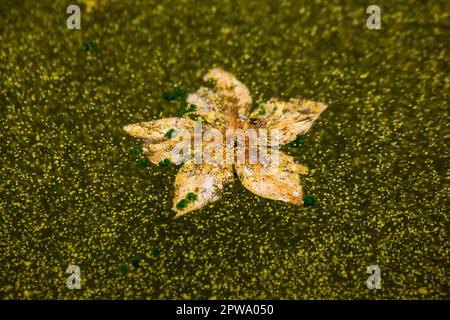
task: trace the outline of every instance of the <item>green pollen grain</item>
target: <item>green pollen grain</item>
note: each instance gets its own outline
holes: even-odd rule
[[[188,206],[189,202],[188,200],[184,199],[181,200],[177,203],[176,208],[180,210],[184,209]]]
[[[152,255],[154,256],[158,256],[159,255],[161,251],[160,247],[154,246],[151,251],[152,251]]]
[[[175,88],[175,96],[181,98],[183,100],[185,100],[187,96],[188,92],[187,90],[180,88]]]
[[[188,118],[195,121],[201,121],[203,120],[201,116],[194,114],[190,114],[189,113]]]
[[[144,158],[138,160],[138,164],[142,167],[146,168],[150,166],[150,161],[148,159]]]
[[[314,196],[310,195],[306,195],[303,200],[303,206],[306,207],[310,207],[315,205],[316,203],[316,198]]]
[[[165,168],[169,167],[171,163],[169,159],[164,159],[159,162],[159,163],[161,167]]]
[[[134,153],[138,156],[142,155],[143,151],[142,147],[139,145],[134,145],[132,149]]]
[[[85,40],[84,42],[83,40],[82,46],[83,50],[87,51],[88,52],[94,52],[98,50],[98,46],[95,41],[89,40]]]
[[[127,274],[130,270],[129,266],[125,264],[121,264],[120,266],[119,264],[119,271],[124,274]]]
[[[172,92],[164,92],[162,96],[164,100],[169,101],[175,100],[176,99],[176,95]]]
[[[175,137],[176,135],[176,130],[172,128],[173,129],[169,129],[165,134],[165,136],[167,139],[171,139]]]
[[[304,145],[305,141],[305,137],[301,135],[302,136],[299,136],[293,141],[288,144],[292,146],[295,147],[302,147]]]
[[[264,115],[266,114],[266,110],[264,106],[260,106],[258,113],[258,115]]]
[[[137,257],[131,259],[131,264],[135,269],[140,267],[140,260],[141,262],[140,258],[135,258]]]
[[[186,199],[191,202],[199,200],[198,199],[198,195],[194,193],[191,192],[187,194]]]
[[[190,104],[188,107],[187,112],[195,112],[197,110],[197,106],[194,104]]]

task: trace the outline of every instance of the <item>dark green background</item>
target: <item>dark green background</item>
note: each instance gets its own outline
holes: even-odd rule
[[[382,30],[366,29],[366,8],[374,1],[105,1],[88,11],[82,3],[82,29],[73,31],[66,29],[66,7],[75,1],[2,1],[0,8],[0,106],[1,123],[0,210],[0,298],[93,298],[279,298],[283,299],[400,298],[449,299],[448,149],[450,3],[446,1],[376,1],[382,10]],[[316,206],[305,208],[261,198],[245,190],[238,182],[228,188],[222,200],[175,221],[170,218],[174,178],[178,168],[142,167],[132,149],[138,142],[121,131],[124,124],[176,115],[181,103],[164,101],[161,94],[176,87],[195,89],[202,85],[201,76],[216,65],[230,71],[249,87],[256,103],[277,96],[286,99],[299,96],[327,103],[329,107],[305,138],[304,146],[283,148],[312,171],[303,180],[305,193],[317,198]],[[82,290],[68,291],[65,270],[70,263],[81,266]],[[382,290],[368,290],[366,268],[374,263],[381,267]]]

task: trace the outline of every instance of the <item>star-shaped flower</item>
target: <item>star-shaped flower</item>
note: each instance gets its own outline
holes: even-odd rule
[[[269,147],[276,147],[295,140],[298,135],[305,134],[311,127],[313,123],[326,108],[325,104],[308,100],[294,99],[282,102],[274,97],[252,111],[252,100],[248,88],[229,73],[217,68],[209,71],[203,79],[214,83],[214,90],[202,86],[198,91],[187,96],[188,112],[182,117],[174,117],[128,125],[123,128],[129,134],[143,140],[143,152],[152,163],[166,165],[171,162],[179,164],[185,161],[184,156],[179,148],[187,132],[193,132],[196,124],[193,118],[199,119],[206,130],[213,128],[224,134],[228,130],[264,129],[279,132],[278,141],[268,141]],[[306,167],[297,164],[292,157],[285,154],[280,151],[276,170],[269,164],[263,162],[255,163],[244,162],[198,163],[192,158],[182,165],[175,179],[175,193],[173,201],[173,209],[178,217],[191,211],[199,209],[212,202],[219,200],[225,185],[234,181],[234,171],[245,188],[258,195],[266,198],[288,202],[298,205],[302,203],[302,189],[299,175],[306,172]],[[203,144],[206,150],[211,141],[203,139]],[[243,146],[234,142],[234,150]],[[189,147],[192,142],[188,140]]]

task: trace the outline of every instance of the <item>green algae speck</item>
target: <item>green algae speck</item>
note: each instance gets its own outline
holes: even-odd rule
[[[144,158],[141,159],[140,160],[139,158],[138,163],[141,167],[146,168],[150,166],[150,161],[148,159]]]
[[[163,99],[167,101],[171,101],[176,99],[176,95],[172,92],[168,91],[170,92],[164,92],[162,96],[163,96]]]
[[[189,202],[187,199],[183,199],[179,201],[176,206],[178,208],[176,209],[182,210],[186,208],[188,206]]]
[[[316,198],[314,196],[310,195],[306,195],[303,200],[303,206],[306,207],[310,207],[315,205],[316,203]]]
[[[169,159],[162,159],[164,160],[160,161],[160,163],[159,163],[161,167],[165,168],[169,167],[171,163]]]
[[[140,263],[141,259],[136,257],[134,258],[132,258],[131,261],[131,265],[136,269],[140,267]]]
[[[155,245],[152,249],[152,254],[153,256],[157,256],[159,255],[161,251],[160,247],[156,246]]]
[[[191,192],[187,194],[186,199],[191,202],[198,200],[198,195],[194,193]]]
[[[143,152],[143,150],[141,146],[139,145],[134,145],[132,149],[134,153],[138,156],[140,156]]]
[[[264,115],[266,114],[266,110],[264,106],[260,106],[258,113],[258,115]]]
[[[129,273],[130,269],[128,265],[124,264],[120,264],[122,265],[119,265],[119,271],[124,274],[125,274]]]
[[[172,128],[173,129],[169,129],[165,134],[165,136],[167,139],[171,139],[175,137],[176,135],[176,130]]]
[[[91,40],[85,40],[84,42],[83,40],[82,47],[83,49],[88,52],[94,52],[98,51],[98,46],[96,42]]]
[[[301,135],[299,136],[293,141],[289,143],[290,146],[297,147],[302,147],[304,145],[305,141],[305,136]]]

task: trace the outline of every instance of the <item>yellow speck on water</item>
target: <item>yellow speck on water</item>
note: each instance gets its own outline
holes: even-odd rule
[[[427,288],[423,287],[421,288],[419,288],[418,292],[420,293],[418,294],[425,295],[429,292],[428,291]]]
[[[308,173],[309,170],[307,166],[301,165],[299,167],[299,173],[304,175]]]

